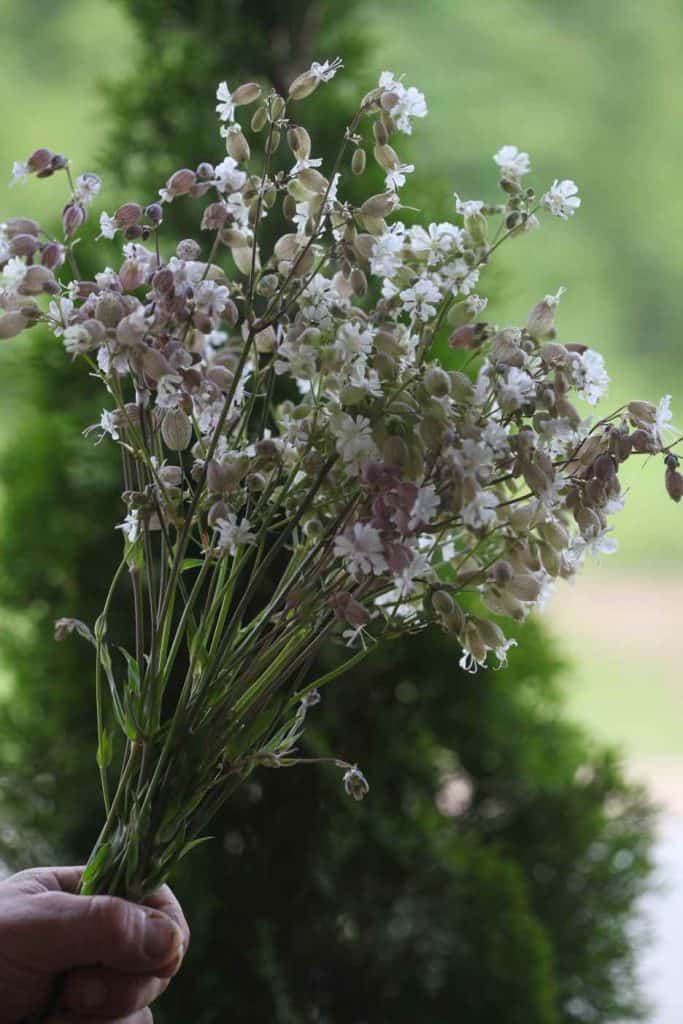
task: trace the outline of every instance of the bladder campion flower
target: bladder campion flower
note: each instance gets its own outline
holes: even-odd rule
[[[42,148],[14,167],[15,180],[64,172],[68,187],[59,240],[30,218],[12,218],[0,227],[0,338],[11,338],[37,323],[48,324],[70,358],[81,360],[104,387],[108,404],[93,432],[119,446],[122,462],[122,554],[102,614],[92,628],[60,619],[58,637],[77,632],[95,646],[98,754],[106,821],[83,878],[83,892],[106,891],[140,899],[156,888],[196,842],[228,794],[258,767],[284,767],[306,762],[299,745],[307,714],[326,685],[384,640],[437,623],[459,639],[465,669],[506,661],[513,645],[496,619],[522,620],[545,599],[553,582],[576,574],[587,552],[611,550],[610,517],[623,503],[618,470],[634,453],[665,454],[667,493],[679,502],[683,487],[671,444],[669,395],[657,406],[640,400],[597,420],[587,415],[609,383],[604,361],[592,347],[559,341],[556,319],[562,289],[537,301],[524,324],[503,325],[488,319],[480,279],[501,244],[514,244],[547,213],[566,220],[581,204],[574,181],[556,179],[539,201],[519,180],[530,171],[530,155],[506,144],[493,156],[500,173],[500,202],[455,197],[451,221],[405,226],[398,194],[415,168],[402,160],[390,141],[428,113],[424,95],[387,70],[361,101],[347,128],[333,166],[325,169],[297,115],[302,101],[343,67],[339,59],[314,63],[293,81],[286,98],[253,83],[216,89],[217,133],[228,153],[172,172],[156,196],[135,198],[98,218],[100,239],[121,246],[119,257],[86,280],[78,269],[76,246],[102,185],[91,172],[73,179],[67,159]],[[111,644],[106,630],[111,603],[126,578],[131,582],[135,645],[129,652]],[[198,236],[173,241],[163,223],[166,204],[196,203]],[[344,196],[349,174],[362,178],[370,158],[382,169],[386,190],[355,205]],[[334,639],[352,649],[339,667],[307,682],[319,645]],[[348,794],[360,800],[370,788],[359,767],[334,758]],[[287,225],[270,248],[263,243],[263,220],[278,211]],[[238,123],[239,110],[257,104],[247,125]]]

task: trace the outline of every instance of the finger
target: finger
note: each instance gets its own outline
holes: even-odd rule
[[[184,952],[187,952],[190,940],[190,929],[180,904],[168,885],[164,885],[145,900],[145,904],[168,915],[179,927],[183,938]]]
[[[166,913],[110,896],[76,896],[59,892],[43,892],[31,898],[30,906],[12,922],[12,950],[39,969],[59,971],[79,966],[99,965],[133,973],[154,973],[163,966],[178,963],[183,945],[183,935],[178,925]]]
[[[104,1018],[78,1015],[76,1016],[70,1013],[51,1015],[47,1018],[45,1024],[153,1024],[153,1017],[150,1009],[144,1009],[126,1017]]]
[[[155,1001],[168,987],[171,979],[161,979],[152,975],[127,974],[100,968],[78,968],[68,972],[64,979],[59,1005],[65,1010],[82,1015],[87,1014],[102,1018],[123,1018],[145,1008]]]

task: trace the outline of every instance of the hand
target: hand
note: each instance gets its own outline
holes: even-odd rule
[[[48,1024],[102,1024],[103,1020],[118,1024],[151,1024],[152,1018],[148,1005],[166,990],[173,975],[178,971],[189,942],[189,928],[179,904],[166,885],[141,906],[113,897],[75,895],[83,868],[41,868],[21,872],[0,883],[0,1024],[15,1024],[23,1018],[41,1011],[48,1005],[57,978],[65,973],[55,1014],[48,1018]]]

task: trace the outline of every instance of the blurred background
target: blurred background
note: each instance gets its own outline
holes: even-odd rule
[[[633,1020],[681,1024],[683,1004],[678,978],[683,946],[683,629],[683,511],[664,494],[662,464],[628,462],[630,493],[615,530],[621,548],[570,587],[559,586],[544,617],[528,626],[508,673],[466,680],[457,670],[457,652],[438,637],[389,654],[373,668],[372,697],[361,674],[331,700],[311,744],[348,750],[348,732],[374,749],[350,751],[369,770],[375,802],[348,809],[327,779],[264,779],[227,813],[215,852],[196,855],[208,872],[220,874],[226,905],[190,875],[179,881],[195,904],[198,953],[192,976],[162,1003],[159,1020],[180,1020],[198,993],[205,1002],[196,1019],[295,1022],[449,1021],[557,1022]],[[683,367],[679,355],[683,307],[683,188],[682,8],[678,0],[487,0],[486,4],[280,1],[0,0],[1,175],[41,144],[67,153],[78,170],[102,173],[101,207],[111,211],[122,199],[149,199],[172,168],[220,158],[212,111],[215,83],[268,77],[279,87],[314,60],[343,55],[347,67],[312,108],[322,152],[330,153],[353,103],[387,67],[425,92],[430,112],[400,153],[418,166],[405,196],[433,219],[453,216],[453,194],[496,199],[495,150],[510,142],[531,153],[534,183],[541,191],[556,177],[577,180],[584,204],[569,224],[545,221],[541,232],[503,248],[483,284],[492,320],[521,323],[540,296],[566,286],[558,323],[561,340],[586,342],[604,353],[613,381],[606,407],[673,394],[674,423],[683,428]],[[83,857],[98,813],[88,745],[92,743],[87,654],[51,646],[51,620],[94,609],[115,556],[116,468],[105,453],[80,440],[80,430],[99,416],[94,389],[47,340],[31,337],[0,349],[2,481],[0,513],[0,715],[0,854],[10,868],[50,856]],[[0,217],[25,213],[55,221],[64,184],[56,178],[0,191]],[[218,935],[232,959],[211,960],[203,944]],[[420,654],[427,642],[435,669],[423,682]],[[235,909],[234,882],[245,888]]]

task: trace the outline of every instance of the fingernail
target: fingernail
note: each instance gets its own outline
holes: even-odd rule
[[[105,984],[101,980],[95,979],[91,979],[81,983],[79,987],[77,997],[79,1006],[78,1008],[84,1010],[93,1010],[105,1004],[107,997],[107,989]]]
[[[148,915],[147,920],[144,939],[144,952],[146,956],[156,960],[168,959],[180,943],[181,939],[180,932],[170,919],[162,915]]]

